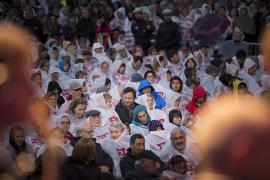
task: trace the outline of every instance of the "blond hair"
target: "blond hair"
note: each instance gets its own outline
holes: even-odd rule
[[[67,136],[67,132],[64,130],[60,128],[57,127],[55,128],[50,131],[50,135],[55,139],[58,139],[62,133],[63,134],[65,135],[63,136]]]
[[[112,97],[111,96],[105,93],[103,93],[103,96],[106,104]]]
[[[160,67],[160,63],[159,65],[158,61],[156,57],[153,59],[152,67],[154,72]]]
[[[111,124],[110,125],[109,129],[112,127],[120,129],[122,132],[125,130],[125,126],[120,122],[114,122]]]
[[[74,54],[74,50],[78,48],[77,47],[76,45],[71,45],[67,48],[67,52],[71,54],[72,56],[76,58],[78,56]]]
[[[88,138],[82,138],[76,143],[72,152],[71,158],[72,157],[77,158],[79,160],[83,162],[88,165],[91,163],[93,155],[94,155],[96,150],[94,141],[92,139]]]

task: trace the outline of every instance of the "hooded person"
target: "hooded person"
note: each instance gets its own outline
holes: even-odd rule
[[[95,68],[93,72],[92,70],[92,73],[89,75],[87,84],[89,92],[89,96],[90,95],[95,93],[97,88],[98,88],[97,85],[96,81],[97,79],[102,77],[103,75],[103,74],[99,68]]]
[[[142,80],[139,86],[139,93],[137,97],[137,98],[142,95],[145,94],[151,93],[155,100],[156,104],[155,108],[160,109],[162,109],[166,104],[164,100],[155,90],[151,84],[148,80],[144,80],[143,82]]]
[[[87,70],[86,65],[85,67],[84,63],[79,63],[75,65],[74,66],[71,72],[70,79],[76,79],[75,76],[75,75],[78,71],[82,71],[86,72]]]
[[[72,123],[71,122],[68,115],[66,114],[64,114],[60,116],[56,119],[55,124],[55,126],[62,129],[66,131],[67,135],[67,139],[71,142],[76,133],[75,132],[75,125]]]
[[[158,83],[161,79],[161,74],[162,69],[166,68],[166,61],[162,55],[158,55],[152,59],[152,63],[151,64],[153,68],[154,73],[155,71],[156,79],[156,83]]]
[[[107,124],[107,122],[103,120],[103,122],[101,119],[100,112],[96,110],[91,110],[87,112],[86,113],[86,121],[92,124],[94,132],[93,138],[96,138],[96,143],[100,143],[101,144],[104,139],[108,136],[110,132],[109,131],[109,124]]]
[[[270,88],[270,76],[268,75],[262,75],[261,79],[262,85],[261,89],[256,92],[255,95],[259,97],[261,97],[261,93],[266,90],[269,90]]]
[[[209,43],[205,41],[200,41],[200,43],[199,43],[197,48],[199,52],[201,52],[203,56],[203,58],[202,56],[205,66],[206,66],[210,65],[211,61],[215,58],[212,57],[214,53],[212,49],[212,48],[209,47]],[[195,23],[195,20],[194,21]]]
[[[144,61],[142,56],[134,56],[134,57],[133,61],[128,62],[126,65],[126,72],[129,76],[133,74],[134,73],[135,73],[139,72],[143,65]]]
[[[128,80],[129,80],[129,76],[126,73],[126,64],[121,60],[116,60],[113,65],[113,73],[112,73],[114,76],[116,80],[116,84],[119,85],[125,86]]]
[[[182,102],[183,106],[185,106],[191,101],[192,101],[193,94],[193,90],[194,88],[199,86],[199,85],[195,80],[191,78],[187,78],[185,85],[183,86],[182,95],[183,95]]]
[[[93,57],[92,54],[91,50],[83,50],[82,53],[82,58],[84,59],[84,63],[86,66],[88,70],[92,72],[95,69],[93,68],[98,68],[100,66],[100,62],[96,59],[98,58]]]
[[[48,50],[49,49],[54,45],[57,46],[58,44],[58,43],[56,39],[51,38],[47,40],[45,44],[45,46]]]
[[[113,35],[115,35],[114,31],[115,32],[116,32],[120,34],[119,39],[118,37],[118,42],[121,44],[125,44],[124,35],[123,26],[124,28],[126,16],[126,12],[124,7],[122,7],[118,9],[114,12],[114,17],[115,17],[110,23],[110,28]]]
[[[48,92],[55,92],[57,95],[57,104],[59,108],[61,105],[65,103],[65,99],[64,98],[61,94],[62,93],[62,89],[61,88],[57,82],[58,81],[50,81],[48,85],[47,93]]]
[[[260,87],[257,82],[256,79],[255,70],[256,72],[256,63],[250,59],[249,58],[245,60],[243,68],[240,72],[238,77],[242,79],[243,79],[244,82],[247,83],[248,87],[248,90],[252,93],[254,93],[260,89]]]
[[[115,88],[111,88],[111,90],[109,92],[112,97],[112,108],[115,109],[115,108],[121,99],[123,93],[124,87],[120,85],[118,86],[113,87]]]
[[[257,83],[258,83],[261,88],[262,86],[261,77],[264,75],[266,75],[266,73],[263,69],[264,69],[264,64],[263,66],[264,62],[264,58],[261,58],[261,55],[260,57],[258,56],[254,56],[250,58],[252,59],[250,60],[253,60],[256,64],[257,66],[255,74]],[[261,67],[262,65],[262,68]]]
[[[126,83],[125,87],[130,87],[136,90],[136,93],[138,96],[139,92],[139,86],[141,82],[141,81],[145,80],[142,76],[141,74],[137,73],[133,73],[130,77],[128,82]]]
[[[68,21],[69,15],[69,9],[66,5],[65,7],[63,7],[60,13],[60,16],[57,20],[59,24],[63,27],[65,26]]]
[[[110,155],[110,156],[113,160],[114,165],[113,172],[114,176],[118,179],[123,179],[120,168],[120,162],[121,158],[125,155],[129,147],[130,139],[130,135],[127,134],[125,128],[125,127],[122,123],[118,122],[113,122],[115,123],[110,124],[109,130],[110,134],[102,141],[101,145],[103,150]]]
[[[49,107],[50,111],[50,115],[52,115],[56,116],[60,115],[60,112],[59,107],[57,103],[57,94],[54,92],[48,92],[48,94],[47,92],[43,98],[43,100],[44,104],[45,104]]]
[[[165,143],[166,144],[169,140],[170,142],[170,135],[166,130],[165,132],[163,126],[161,122],[157,120],[152,120],[149,124],[149,134],[145,137],[145,141],[149,144],[150,151],[151,150],[156,154],[158,154],[161,150]]]
[[[124,37],[126,49],[129,51],[132,51],[135,45],[135,39],[131,30],[131,28],[134,18],[133,18],[134,16],[133,12],[132,14],[133,9],[128,9],[126,13],[127,15],[126,19],[125,17],[124,32]]]
[[[146,107],[147,109],[148,114],[151,118],[151,120],[157,120],[161,122],[162,123],[167,122],[169,121],[168,117],[165,113],[165,112],[158,109],[156,109],[154,108],[156,104],[154,100],[152,95],[150,94],[145,94],[143,95],[138,97],[137,103],[142,105]]]
[[[236,100],[234,101],[239,103],[240,101],[239,95],[240,97],[244,92],[248,91],[248,85],[244,82],[237,79],[234,83],[233,86],[233,95],[235,99]]]
[[[239,75],[240,69],[239,67],[233,64],[230,64],[226,63],[226,73],[231,74],[233,76],[237,77]]]
[[[48,89],[48,85],[50,81],[56,81],[58,83],[62,90],[62,94],[65,98],[68,94],[68,90],[69,90],[66,80],[68,78],[65,78],[65,73],[63,72],[59,69],[55,67],[51,67],[48,73],[48,77],[44,84],[43,85],[44,88]]]
[[[114,59],[119,60],[120,60],[124,62],[126,64],[131,61],[133,61],[133,57],[126,48],[126,46],[124,45],[119,45],[116,50],[117,51],[116,58]]]
[[[187,161],[186,164],[187,166],[186,173],[193,178],[194,178],[196,166],[201,162],[203,158],[201,153],[199,150],[193,143],[197,143],[196,142],[193,138],[189,136],[187,132],[185,132],[185,128],[180,128],[176,127],[178,128],[173,129],[171,133],[170,141],[169,141],[164,145],[159,154],[160,159],[165,163],[167,164],[173,155],[180,155],[184,157]],[[181,140],[181,143],[179,143],[179,139],[181,136],[185,137]],[[175,137],[178,137],[177,140],[174,140]]]
[[[236,52],[240,49],[244,50],[246,53],[247,54],[248,54],[248,50],[249,46],[247,42],[243,41],[245,37],[245,36],[238,27],[235,27],[233,33],[233,38],[232,40],[228,40],[223,42],[219,51],[219,54],[222,54],[224,57],[224,59],[231,58],[235,56]]]
[[[140,134],[144,136],[147,136],[149,134],[149,130],[148,128],[150,121],[151,123],[151,118],[148,113],[146,107],[142,105],[139,105],[135,107],[134,112],[134,117],[132,121],[132,124],[130,124],[130,135],[136,134]]]
[[[206,67],[207,67],[204,62],[203,59],[203,54],[199,51],[197,51],[192,54],[194,54],[194,58],[196,59],[198,63],[198,67],[196,69],[200,70],[201,71],[205,71]]]
[[[43,88],[42,83],[42,77],[39,70],[37,69],[32,69],[34,70],[30,71],[29,77],[30,81],[29,79],[29,84],[34,91],[35,95],[36,96],[40,98],[41,98],[46,94],[46,90],[47,89]]]
[[[93,109],[99,111],[100,113],[101,120],[102,122],[105,121],[108,125],[114,122],[121,122],[121,120],[118,115],[114,109],[112,109],[112,97],[106,93],[98,93],[100,94],[95,94],[91,95],[91,98],[96,107]]]
[[[210,6],[207,4],[203,4],[202,7],[203,8],[205,9],[207,14],[210,13],[212,13],[212,9],[211,6]]]
[[[99,43],[95,43],[94,42],[92,51],[93,57],[97,59],[99,63],[103,63],[101,62],[106,61],[111,64],[112,64],[112,60],[106,56],[106,53],[104,51],[104,47]]]
[[[143,65],[150,64],[152,64],[153,58],[155,58],[158,54],[158,48],[155,46],[151,46],[148,50],[148,57],[147,55],[144,59]]]
[[[213,95],[215,96],[219,94],[224,92],[227,93],[231,94],[232,92],[233,81],[233,77],[232,75],[227,73],[223,73],[219,78],[216,78],[214,85],[213,91]]]
[[[160,25],[160,24],[164,22],[161,18],[156,15],[155,6],[153,5],[149,7],[149,21],[150,21],[154,24],[155,28],[156,33],[157,32]]]
[[[111,63],[107,61],[103,61],[100,66],[99,68],[101,73],[102,73],[102,76],[100,77],[105,77],[110,79],[111,80],[111,84],[113,88],[116,84],[116,80],[113,74],[113,63]]]
[[[175,92],[180,93],[182,92],[183,86],[183,81],[177,76],[173,76],[170,81],[170,89]]]
[[[64,75],[66,76],[70,76],[70,72],[71,66],[70,61],[66,60],[61,60],[58,64],[59,69],[66,74]]]
[[[184,66],[184,63],[186,59],[189,55],[189,49],[186,47],[184,46],[180,48],[179,47],[178,54],[180,58],[180,63],[183,69]]]
[[[170,68],[166,68],[162,69],[161,75],[161,79],[158,84],[162,86],[167,89],[170,89],[170,86],[171,78],[174,77],[174,73],[172,69],[169,67]]]
[[[61,60],[60,53],[60,48],[54,45],[49,49],[48,54],[50,58],[50,65],[51,67],[55,66],[59,66],[58,65]]]
[[[177,109],[177,110],[181,111],[184,107],[182,107],[181,103],[181,99],[183,98],[182,94],[172,91],[168,91],[166,95],[166,105],[163,109],[162,107],[162,112],[163,110],[168,117],[170,111],[173,110]]]

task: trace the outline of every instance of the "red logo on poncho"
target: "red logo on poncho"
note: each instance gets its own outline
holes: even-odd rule
[[[162,92],[156,92],[161,96],[163,96],[164,93]]]
[[[95,92],[96,90],[96,88],[92,89],[90,89],[91,92]]]
[[[116,148],[117,152],[118,152],[119,156],[124,156],[125,155],[127,150],[124,148],[120,149]]]
[[[68,96],[69,94],[69,89],[65,89],[67,90],[62,90],[62,95],[64,96]]]
[[[107,137],[109,133],[106,133],[100,136],[96,136],[100,139],[103,139]]]
[[[160,119],[158,120],[162,123],[164,123],[164,119]]]
[[[109,118],[109,119],[111,123],[119,121],[118,120],[118,118],[113,116]]]
[[[166,142],[164,142],[156,145],[161,148],[160,149],[160,151]]]
[[[43,145],[44,144],[42,140],[36,139],[31,139],[32,144]]]
[[[186,162],[187,170],[186,169],[187,172],[191,171],[195,171],[195,169],[191,164],[189,161]]]

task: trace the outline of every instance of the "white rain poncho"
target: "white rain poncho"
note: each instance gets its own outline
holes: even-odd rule
[[[137,70],[134,69],[132,65],[132,62],[134,61],[131,61],[127,63],[126,66],[126,71],[125,71],[128,76],[130,76],[134,73],[139,73],[140,69],[140,68]]]
[[[50,65],[51,67],[56,66],[58,67],[59,62],[62,60],[60,54],[61,50],[56,46],[53,45],[50,49],[49,48],[48,54],[50,58]],[[57,48],[59,52],[58,60],[57,58],[56,60],[53,54],[53,48]]]
[[[32,89],[34,92],[34,96],[37,97],[41,98],[45,96],[44,95],[46,94],[46,89],[41,86],[41,87],[34,82],[30,80],[29,79],[29,84]],[[39,73],[40,73],[40,70],[38,69],[32,69],[34,70],[30,71],[29,78],[32,74]]]
[[[124,62],[121,60],[116,60],[113,65],[113,72],[112,74],[114,75],[116,82],[117,85],[120,85],[125,86],[128,80],[129,80],[129,76],[126,73],[126,69],[125,67],[125,72],[122,74],[119,73],[118,70],[125,62]]]
[[[54,141],[49,145],[57,145],[61,147],[65,150],[67,156],[71,156],[72,155],[73,147],[74,146],[70,145],[70,141],[68,139],[67,142],[64,144],[62,144],[56,140],[52,140]],[[44,152],[49,146],[48,142],[46,142],[40,149],[37,154],[37,157],[41,156]]]
[[[95,57],[99,62],[100,63],[104,62],[102,61],[107,61],[110,65],[112,64],[112,60],[107,57],[105,52],[104,51],[104,47],[99,43],[94,43],[92,53],[93,53],[93,57]],[[102,52],[99,54],[95,52],[95,48],[96,49],[98,48],[102,48]]]
[[[138,88],[140,84],[140,82],[131,82],[130,80],[128,81],[127,82],[125,86],[127,89],[127,87],[131,87],[131,88],[135,89],[136,93],[136,98],[139,93],[138,90]]]
[[[162,55],[158,55],[152,59],[151,64],[153,68],[153,65],[156,60],[157,62],[158,63],[160,67],[155,71],[156,79],[156,83],[158,83],[161,79],[162,68],[163,70],[164,68],[161,64],[159,60],[160,56],[164,57]],[[142,76],[144,76],[143,74]]]
[[[131,61],[133,61],[133,57],[126,48],[125,49],[127,56],[126,58],[121,58],[119,52],[117,52],[115,60],[120,60],[124,62],[126,64]]]
[[[146,136],[150,133],[149,132],[148,126],[140,125],[130,124],[130,135],[136,134],[140,134],[144,136]]]
[[[240,68],[237,66],[233,64],[230,64],[226,63],[226,73],[228,73],[232,75],[232,76],[236,76],[235,75],[237,71],[240,72]]]
[[[262,91],[267,90],[269,90],[270,88],[270,76],[268,75],[262,75],[261,79],[262,85],[262,86],[254,95],[259,98],[261,97],[261,95]]]
[[[49,103],[44,100],[44,102],[50,109],[50,114],[56,116],[60,115],[60,111],[58,107],[57,102],[55,102],[56,106],[55,108],[52,106],[48,104]]]
[[[68,115],[66,114],[65,114],[58,116],[58,117],[55,122],[55,126],[61,128],[62,128],[61,125],[61,121],[62,117],[67,117],[68,118],[70,122],[70,126],[68,132],[72,134],[74,137],[76,135],[75,128],[76,127],[75,124],[73,124],[70,120]],[[67,136],[69,136],[68,134]]]
[[[189,173],[184,174],[186,175],[182,174],[179,174],[169,170],[164,171],[162,172],[162,176],[166,176],[173,180],[192,180],[192,178]]]
[[[248,58],[247,58],[244,63],[243,69],[240,72],[238,77],[242,79],[243,79],[244,82],[247,83],[248,89],[251,93],[254,93],[260,89],[260,87],[257,82],[256,80],[256,76],[254,75],[250,75],[248,72],[249,69],[255,65],[256,68],[256,63],[250,59]]]
[[[197,52],[194,52],[194,57],[197,61],[197,56],[200,54],[202,56],[202,60],[201,64],[200,64],[195,68],[201,71],[205,71],[205,70],[207,66],[206,66],[203,58],[204,56],[202,55],[204,54],[199,51],[195,51]]]
[[[93,102],[96,106],[94,109],[100,112],[100,115],[102,123],[102,125],[104,120],[108,125],[114,122],[121,122],[121,121],[116,111],[111,108],[107,107],[103,94],[107,94],[105,93],[101,93],[97,94],[94,94],[90,97]]]
[[[148,114],[151,118],[151,120],[157,120],[161,122],[161,123],[168,122],[169,120],[167,115],[162,111],[158,109],[152,108],[156,106],[155,100],[153,98],[153,107],[152,105],[151,110],[148,106],[148,104],[146,100],[147,96],[147,94],[145,94],[140,96],[139,96],[137,100],[135,101],[139,104],[144,105],[147,109]]]
[[[182,51],[178,51],[178,54],[180,58],[180,63],[183,69],[184,66],[184,63],[186,58],[184,58]]]
[[[93,76],[95,75],[99,75],[101,78],[103,75],[103,74],[99,68],[95,68],[93,72],[88,76],[88,80],[87,85],[89,91],[89,95],[94,94],[95,94],[97,87],[96,81],[97,79],[94,81],[93,80]]]
[[[132,27],[133,20],[130,21],[128,17],[126,17],[124,27],[124,33],[125,31],[124,38],[125,43],[124,41],[124,43],[126,47],[126,48],[128,51],[132,51],[134,49],[135,45],[135,39],[131,30],[131,25]]]
[[[263,56],[259,56],[257,57],[259,61],[259,66],[257,70],[256,68],[255,77],[256,75],[256,80],[260,87],[262,87],[262,83],[261,79],[263,75],[266,75],[265,71],[263,70],[264,68],[264,58],[261,57]]]
[[[174,75],[174,73],[172,69],[170,68],[163,68],[161,74],[161,79],[158,84],[162,86],[167,89],[170,89],[170,81],[167,80],[167,71],[170,71],[172,74],[172,78]]]
[[[111,80],[111,84],[113,88],[116,84],[116,80],[113,74],[113,63],[111,63],[107,61],[105,62],[108,62],[109,68],[108,72],[106,73],[108,74],[103,73],[102,68],[101,70],[101,65],[99,68],[102,75],[101,77],[105,77],[110,79]]]
[[[122,85],[122,89],[119,93],[118,90],[118,86],[113,87],[115,88],[111,88],[110,92],[109,90],[111,97],[112,95],[112,107],[114,110],[116,106],[119,102],[121,98],[124,88]],[[120,86],[121,88],[121,85]]]
[[[212,49],[210,48],[208,48],[206,57],[201,51],[202,50],[197,50],[202,53],[203,57],[204,64],[206,67],[210,65],[211,65],[211,61],[215,58],[212,57],[213,55],[214,54]]]
[[[193,89],[191,89],[185,84],[184,83],[183,88],[182,92],[181,92],[183,96],[182,95],[181,103],[183,106],[184,108],[191,100],[192,102],[193,94]]]
[[[74,65],[73,69],[70,71],[71,75],[70,76],[71,79],[77,79],[75,77],[75,73],[79,71],[84,71],[83,67],[84,65],[84,63],[79,63],[75,65]]]
[[[180,62],[177,64],[173,64],[170,62],[167,63],[169,64],[165,67],[171,67],[175,75],[176,74],[177,74],[183,70],[183,67],[181,63]]]
[[[213,95],[216,96],[223,92],[230,94],[232,94],[232,87],[229,87],[223,84],[219,79],[220,78],[216,78],[214,85],[213,91]]]
[[[123,177],[121,175],[120,165],[120,161],[126,153],[129,147],[130,140],[130,136],[128,135],[127,134],[125,130],[123,132],[118,139],[111,139],[111,136],[109,135],[105,138],[101,144],[102,148],[105,152],[109,154],[112,159],[114,164],[114,168],[113,172],[114,176],[118,179],[123,179]]]
[[[151,150],[156,154],[158,154],[161,150],[165,143],[166,144],[169,140],[170,142],[170,133],[167,132],[167,131],[161,130],[163,131],[150,131],[148,135],[145,137],[145,141],[150,145],[150,150]]]
[[[149,21],[151,21],[155,27],[155,31],[158,31],[160,24],[164,22],[161,18],[156,15],[155,6],[153,5],[149,7],[149,10],[150,12],[150,8],[153,8],[154,10],[154,15],[152,15],[149,13]]]
[[[58,80],[56,80],[60,87],[61,87],[62,91],[62,95],[65,97],[69,95],[69,86],[65,80],[65,73],[63,72],[59,69],[55,67],[51,67],[48,73],[48,77],[43,86],[44,88],[48,89],[48,85],[51,80],[52,82],[51,75],[55,72],[57,72],[59,76],[58,75]]]
[[[84,62],[87,68],[90,69],[95,68],[99,68],[101,63],[96,59],[98,58],[92,57],[90,61],[88,62],[86,61]]]
[[[163,147],[159,154],[160,159],[165,163],[167,164],[167,163],[171,158],[173,155],[178,154],[184,157],[187,161],[187,166],[186,173],[191,175],[194,179],[195,173],[195,169],[197,165],[201,162],[203,157],[202,156],[198,148],[193,144],[194,142],[187,134],[186,136],[186,142],[185,147],[181,150],[180,151],[176,149],[173,145],[171,141],[167,142]]]
[[[181,100],[183,96],[182,95],[182,94],[175,92],[171,90],[168,90],[166,94],[166,105],[163,109],[162,107],[162,112],[163,110],[168,117],[170,111],[173,110],[177,110],[181,111],[184,107],[181,106],[182,102],[181,102],[182,100],[180,102],[179,107],[174,107],[174,103],[180,96],[181,98]]]
[[[211,5],[210,7],[208,4],[204,4],[203,3],[202,8],[206,10],[206,7],[209,7],[210,9],[209,13],[212,13]]]
[[[216,78],[215,78],[212,76],[206,73],[204,74],[204,78],[200,85],[201,86],[202,86],[207,93],[212,97],[213,97],[214,93],[213,95],[214,83]]]
[[[109,25],[110,25],[110,30],[113,31],[115,31],[113,30],[119,28],[123,30],[125,28],[123,28],[125,24],[126,14],[125,8],[123,7],[122,7],[118,9],[114,12],[114,16],[115,18],[111,20],[111,21]],[[119,44],[125,44],[124,35],[125,34],[120,34],[118,40]],[[123,14],[123,15],[122,19],[119,19],[117,15],[117,13],[118,11]]]

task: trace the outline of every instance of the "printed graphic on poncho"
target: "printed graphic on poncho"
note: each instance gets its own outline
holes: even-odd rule
[[[119,121],[118,120],[118,118],[113,116],[109,118],[109,119],[111,123]]]
[[[109,134],[110,133],[105,133],[105,134],[98,136],[96,136],[100,139],[105,139]]]
[[[160,148],[161,151],[162,147],[167,143],[165,142],[161,143],[156,145]]]
[[[124,156],[126,154],[127,150],[127,149],[124,148],[120,149],[116,148],[117,151],[119,156]]]

